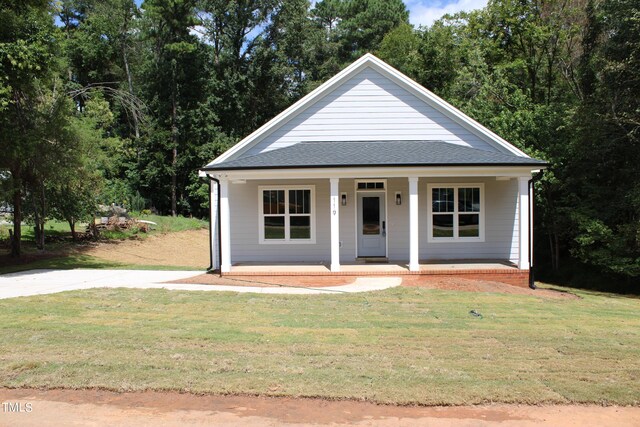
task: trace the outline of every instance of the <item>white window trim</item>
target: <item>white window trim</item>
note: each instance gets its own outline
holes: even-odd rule
[[[259,244],[316,244],[316,212],[315,185],[293,185],[289,186],[275,185],[273,186],[258,186],[258,193],[259,219]],[[290,217],[288,206],[289,190],[310,190],[311,203],[310,224],[311,230],[310,235],[310,239],[290,239],[289,217]],[[264,232],[264,216],[263,190],[284,190],[285,194],[285,204],[287,207],[284,215],[285,219],[285,239],[265,239]],[[296,217],[296,214],[291,215]]]
[[[432,183],[427,185],[427,195],[428,215],[427,219],[428,235],[428,243],[472,242],[485,242],[485,189],[483,183]],[[480,188],[479,237],[458,237],[458,222],[456,219],[459,214],[458,210],[458,188]],[[454,203],[455,211],[450,214],[454,214],[454,237],[433,237],[433,209],[432,188],[454,188]]]

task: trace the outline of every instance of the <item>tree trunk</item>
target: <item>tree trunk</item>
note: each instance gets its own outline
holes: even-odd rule
[[[177,217],[177,168],[178,146],[177,112],[176,90],[175,85],[175,75],[174,78],[174,89],[172,93],[172,115],[171,119],[172,127],[171,131],[172,139],[172,157],[171,180],[171,213],[173,217]]]
[[[128,88],[129,92],[132,97],[134,96],[132,78],[129,65],[128,57],[126,51],[126,47],[123,42],[122,49],[122,53],[125,70],[126,75],[128,84]],[[134,111],[132,115],[133,117],[133,121],[135,137],[137,140],[140,136],[139,127],[137,112]]]
[[[71,219],[67,219],[67,221],[69,225],[72,237],[73,242],[77,241],[77,234],[75,228],[75,220]]]
[[[11,257],[17,257],[21,256],[21,231],[22,209],[22,195],[20,179],[14,174],[13,176],[14,180],[13,203],[13,233],[11,241]]]
[[[46,201],[45,196],[45,192],[44,185],[41,186],[38,196],[34,196],[34,227],[35,241],[37,249],[41,250],[45,250],[45,219],[46,215],[45,206]]]
[[[171,212],[173,217],[177,217],[177,175],[176,171],[177,161],[177,147],[173,148],[172,164],[171,187]]]

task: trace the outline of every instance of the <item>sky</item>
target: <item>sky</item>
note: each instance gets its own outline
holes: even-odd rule
[[[421,25],[429,26],[439,18],[446,14],[452,14],[461,11],[469,11],[482,8],[487,5],[487,0],[403,0],[410,12],[410,23],[417,27]]]

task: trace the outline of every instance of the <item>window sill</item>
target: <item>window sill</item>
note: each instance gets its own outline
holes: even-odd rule
[[[428,243],[481,243],[485,242],[484,237],[464,238],[436,238],[430,237],[427,239]]]
[[[277,239],[269,240],[265,239],[263,240],[259,240],[259,244],[264,245],[271,245],[273,244],[278,245],[282,244],[287,245],[295,245],[304,244],[302,245],[314,244],[316,243],[315,239],[301,240],[303,239],[297,240],[275,240]]]

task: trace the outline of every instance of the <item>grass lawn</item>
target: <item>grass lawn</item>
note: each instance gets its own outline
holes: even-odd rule
[[[0,387],[86,388],[175,390],[199,393],[246,394],[361,399],[388,403],[442,405],[474,404],[492,402],[521,403],[586,403],[636,405],[640,403],[640,299],[580,291],[581,300],[561,300],[515,295],[442,291],[403,287],[368,294],[297,296],[112,289],[88,290],[0,301]],[[469,315],[471,308],[483,314],[482,318]]]

